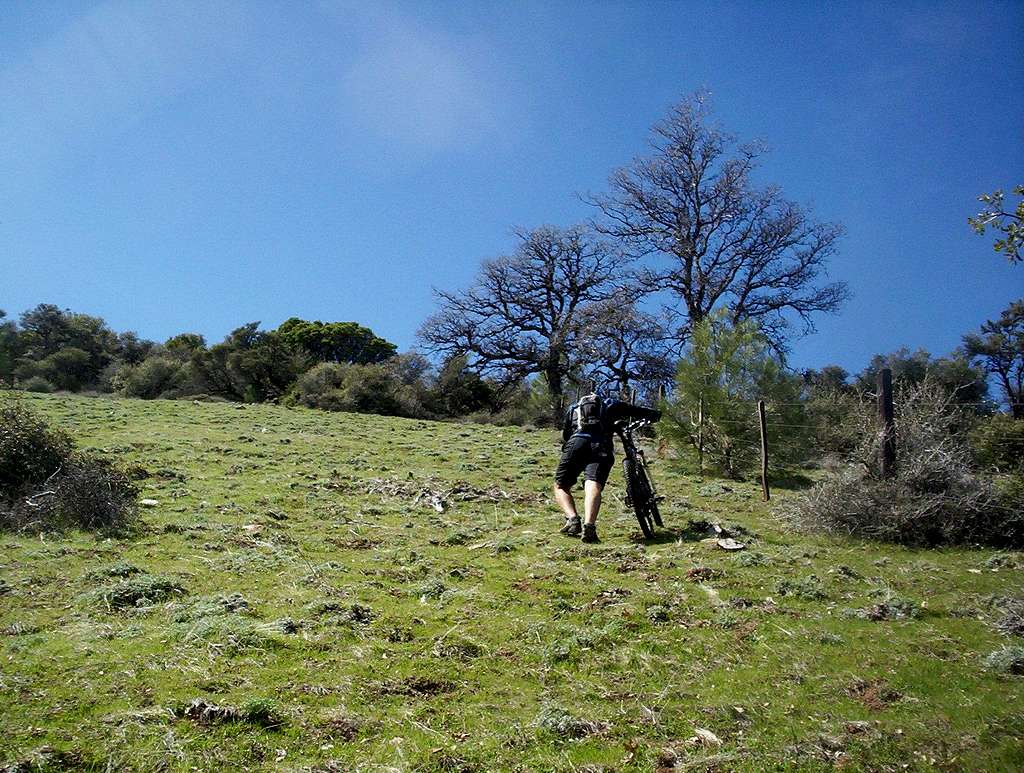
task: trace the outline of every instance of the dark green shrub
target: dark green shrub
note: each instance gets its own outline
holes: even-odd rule
[[[62,431],[50,429],[44,421],[28,410],[16,404],[0,408],[0,500],[10,501],[25,494],[29,489],[44,482],[59,470],[71,454],[72,446],[71,438]]]
[[[177,389],[181,384],[185,366],[181,361],[163,356],[155,356],[147,359],[138,365],[127,368],[120,374],[123,392],[126,396],[153,399],[163,396]]]
[[[290,398],[295,402],[309,407],[332,411],[342,411],[413,417],[420,417],[425,413],[415,386],[402,383],[395,373],[386,364],[346,365],[335,363],[321,363],[302,374],[297,381]]]
[[[39,393],[51,393],[55,391],[55,386],[41,376],[32,376],[23,382],[21,386],[24,391]]]
[[[0,409],[0,528],[28,531],[60,531],[72,528],[118,532],[130,528],[135,520],[138,489],[126,474],[105,459],[74,452],[71,439],[63,432],[49,428],[44,421],[18,405]]]
[[[1016,419],[1006,414],[997,414],[980,421],[970,435],[971,444],[980,464],[1000,472],[1024,472],[1024,420]]]
[[[71,391],[77,391],[90,382],[92,377],[91,366],[92,359],[88,353],[78,348],[70,347],[53,353],[38,363],[40,373],[59,389]]]

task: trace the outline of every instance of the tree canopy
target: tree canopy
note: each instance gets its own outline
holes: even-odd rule
[[[1005,196],[1002,190],[980,196],[979,200],[986,206],[974,216],[968,218],[968,223],[981,236],[990,228],[1003,236],[995,240],[993,247],[995,252],[1004,254],[1010,263],[1022,262],[1021,249],[1024,245],[1024,185],[1017,185],[1013,190],[1014,194],[1020,198],[1011,212],[1005,209]]]
[[[649,153],[611,175],[609,193],[589,199],[602,213],[596,227],[625,246],[635,256],[649,258],[645,276],[647,289],[668,291],[677,301],[670,307],[676,318],[675,332],[680,341],[688,338],[694,326],[718,308],[726,308],[732,322],[754,318],[775,348],[782,350],[792,333],[790,319],[800,320],[806,333],[812,330],[815,314],[836,311],[850,294],[844,282],[824,282],[826,261],[834,252],[844,229],[838,224],[817,222],[799,205],[784,198],[778,186],[757,187],[751,177],[764,150],[759,144],[742,144],[712,120],[706,95],[700,92],[674,106],[665,119],[654,126]]]
[[[472,285],[464,292],[435,291],[442,308],[424,322],[417,335],[429,350],[447,357],[465,356],[469,365],[483,375],[495,375],[502,384],[511,385],[532,374],[542,374],[549,391],[553,414],[559,413],[567,378],[577,370],[598,309],[610,302],[628,303],[637,296],[625,272],[629,260],[618,251],[582,227],[559,228],[548,226],[516,233],[518,243],[512,254],[484,262]]]
[[[280,325],[276,331],[286,343],[301,348],[317,361],[356,364],[369,364],[383,362],[396,354],[397,348],[394,344],[374,334],[372,330],[355,322],[336,322],[306,321],[293,316]]]
[[[995,376],[1003,392],[1003,396],[1014,418],[1024,418],[1024,299],[1019,299],[1008,306],[997,320],[986,321],[978,331],[964,336],[964,346],[967,356],[981,363],[987,371]]]

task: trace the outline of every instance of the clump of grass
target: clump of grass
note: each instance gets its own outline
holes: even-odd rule
[[[1002,552],[993,554],[982,565],[987,569],[992,570],[996,570],[1004,568],[1017,568],[1021,563],[1021,559],[1011,553]]]
[[[446,585],[440,579],[432,579],[419,586],[418,588],[414,589],[413,594],[417,596],[422,600],[433,599],[440,599],[447,589]]]
[[[176,612],[173,618],[175,622],[187,622],[213,616],[235,613],[252,614],[250,602],[238,592],[225,596],[220,594],[210,597],[200,598],[186,608]]]
[[[293,619],[289,617],[285,617],[274,621],[269,624],[272,630],[289,635],[297,633],[301,627],[301,623],[297,622]]]
[[[0,768],[5,773],[49,773],[59,771],[67,771],[93,769],[96,762],[89,760],[76,750],[59,750],[47,744],[32,751],[26,756]]]
[[[669,610],[665,607],[660,605],[653,605],[646,608],[646,615],[649,620],[654,623],[659,623],[668,622],[670,618]]]
[[[771,561],[768,556],[757,551],[744,551],[739,554],[737,558],[737,563],[741,566],[745,567],[762,566],[769,565]]]
[[[867,619],[878,621],[885,620],[894,620],[918,618],[921,614],[921,609],[919,604],[913,600],[897,596],[892,596],[883,601],[873,605],[864,611]]]
[[[92,571],[88,573],[87,578],[95,580],[114,577],[123,578],[142,573],[141,569],[127,562],[119,561]]]
[[[281,645],[270,634],[281,631],[274,622],[261,627],[248,620],[231,616],[203,618],[191,626],[179,626],[178,638],[185,643],[205,643],[216,653],[234,655],[246,652],[272,649]]]
[[[474,640],[464,637],[450,638],[438,639],[433,646],[431,652],[434,657],[451,660],[472,660],[484,654],[484,647]]]
[[[996,625],[997,629],[1002,633],[1009,636],[1015,636],[1024,637],[1024,598],[1012,598],[1006,600],[1003,610],[1003,615]]]
[[[164,600],[172,596],[185,594],[186,590],[179,582],[167,577],[145,574],[138,574],[119,582],[99,588],[93,595],[95,599],[109,608],[118,609],[147,606]]]
[[[578,739],[600,734],[609,729],[610,725],[605,722],[586,719],[574,716],[561,707],[548,705],[543,707],[536,720],[536,726],[561,738]]]
[[[782,596],[790,596],[808,600],[825,600],[828,595],[821,581],[817,576],[812,574],[805,577],[790,580],[786,579],[779,582],[776,588],[778,594]]]
[[[1024,646],[1005,646],[993,652],[984,659],[984,666],[988,669],[997,673],[1013,675],[1024,675]]]
[[[214,704],[203,699],[195,699],[187,704],[179,704],[171,707],[172,714],[179,718],[188,719],[201,724],[215,724],[237,722],[252,724],[265,728],[276,728],[285,724],[285,720],[273,701],[263,698],[256,698],[248,701],[240,707]]]

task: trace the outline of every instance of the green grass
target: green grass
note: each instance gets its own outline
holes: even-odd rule
[[[1024,768],[1024,678],[985,666],[989,654],[1022,641],[996,630],[1006,598],[1024,596],[1024,555],[975,550],[926,551],[793,533],[772,516],[753,484],[700,481],[654,463],[668,532],[646,546],[621,502],[621,471],[611,479],[600,523],[601,544],[589,547],[556,534],[562,522],[548,495],[558,450],[553,433],[245,405],[8,394],[0,399],[20,399],[75,436],[79,444],[146,471],[141,496],[160,503],[140,510],[145,527],[131,539],[111,540],[84,534],[0,537],[0,764],[34,760],[38,769],[511,770],[649,770],[672,763],[679,770],[827,770],[840,762],[854,770],[1007,770]],[[718,551],[684,528],[690,518],[723,521],[748,528],[746,551]],[[424,487],[458,489],[442,513],[415,495]],[[722,743],[694,740],[698,728],[712,732]]]

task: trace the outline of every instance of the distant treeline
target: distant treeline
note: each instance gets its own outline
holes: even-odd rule
[[[398,353],[397,346],[356,322],[322,322],[290,318],[274,330],[261,330],[259,321],[245,324],[232,331],[222,342],[210,345],[197,333],[182,333],[160,343],[139,337],[135,332],[114,332],[102,318],[43,303],[23,313],[15,323],[0,310],[0,384],[28,391],[45,392],[59,391],[113,393],[145,399],[207,399],[246,402],[275,402],[326,409],[425,418],[467,417],[505,423],[543,423],[548,418],[546,397],[537,398],[538,386],[524,381],[515,385],[499,384],[467,370],[465,358],[455,356],[436,365],[417,352]]]

